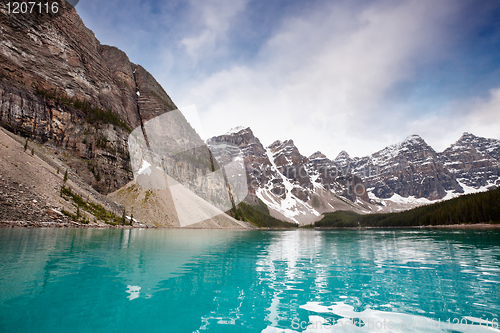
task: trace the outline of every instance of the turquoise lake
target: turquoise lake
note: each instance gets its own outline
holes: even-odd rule
[[[277,231],[172,230],[23,229],[0,229],[0,332],[288,332],[497,332],[500,313],[500,231],[466,230],[359,230],[326,231],[304,230]]]

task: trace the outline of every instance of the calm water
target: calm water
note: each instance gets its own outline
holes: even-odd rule
[[[124,230],[0,229],[0,332],[317,332],[500,332],[497,328],[500,311],[500,231],[311,231]]]

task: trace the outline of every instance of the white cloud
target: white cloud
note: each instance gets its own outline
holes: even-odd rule
[[[411,78],[420,65],[438,57],[446,37],[441,25],[453,9],[444,2],[418,1],[384,1],[362,8],[349,8],[333,5],[319,8],[306,16],[291,18],[285,21],[279,30],[263,45],[256,62],[251,65],[236,66],[213,74],[200,82],[195,83],[178,97],[182,104],[196,103],[208,135],[220,134],[237,125],[251,126],[255,133],[265,144],[269,144],[275,139],[293,138],[303,154],[310,154],[319,148],[331,158],[343,148],[354,155],[368,154],[409,135],[405,121],[416,118],[412,109],[396,109],[387,102],[388,95],[395,85]]]
[[[483,98],[462,99],[458,98],[450,101],[447,105],[431,115],[410,121],[401,126],[407,133],[412,133],[421,135],[429,145],[430,145],[437,151],[442,151],[459,139],[464,132],[469,132],[479,136],[490,138],[500,138],[500,87],[490,90],[488,96]]]
[[[248,0],[233,0],[229,1],[219,0],[210,0],[202,1],[192,0],[191,4],[193,11],[192,16],[188,21],[196,27],[195,31],[192,35],[184,37],[180,42],[190,57],[196,61],[200,57],[206,57],[210,53],[217,52],[217,48],[226,41],[226,36],[237,15],[244,10]]]
[[[483,136],[495,138],[500,138],[500,87],[491,90],[488,98],[476,101],[472,110],[465,120],[469,124],[472,133],[481,133]]]

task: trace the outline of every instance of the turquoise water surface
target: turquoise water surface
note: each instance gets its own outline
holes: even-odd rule
[[[38,229],[0,229],[0,332],[318,332],[497,332],[500,312],[500,231],[441,231],[419,230],[337,231],[292,230],[288,231],[155,230]]]

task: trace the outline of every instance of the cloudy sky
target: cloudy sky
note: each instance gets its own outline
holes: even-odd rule
[[[492,0],[197,0],[81,0],[76,8],[85,23],[102,43],[117,46],[128,54],[132,62],[140,64],[152,73],[179,107],[196,105],[206,136],[221,134],[236,126],[249,126],[265,146],[278,139],[293,139],[302,154],[309,155],[318,150],[333,158],[343,149],[353,156],[363,156],[400,141],[412,134],[419,134],[439,152],[455,141],[466,131],[482,136],[500,139],[500,0]]]

